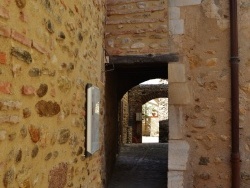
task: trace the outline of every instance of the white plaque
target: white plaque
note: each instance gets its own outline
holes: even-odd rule
[[[99,114],[100,96],[100,92],[99,88],[92,86],[87,89],[87,152],[91,154],[93,154],[97,151],[99,150]]]

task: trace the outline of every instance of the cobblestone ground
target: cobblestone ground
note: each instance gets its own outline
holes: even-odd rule
[[[120,155],[118,156],[114,171],[108,188],[167,188],[167,144],[160,143],[149,143],[147,144],[129,144],[122,147],[121,150]]]

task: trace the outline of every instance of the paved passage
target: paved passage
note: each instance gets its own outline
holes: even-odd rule
[[[147,144],[129,144],[122,147],[121,150],[120,155],[118,156],[114,171],[108,188],[167,188],[167,144],[159,143],[149,143]]]

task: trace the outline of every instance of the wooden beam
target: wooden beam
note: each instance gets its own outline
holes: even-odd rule
[[[117,56],[109,56],[109,63],[114,64],[152,64],[157,63],[161,64],[161,63],[165,64],[171,62],[178,62],[179,60],[179,55],[177,54],[171,53],[173,54],[166,54],[150,55],[152,54],[146,55],[135,55]]]

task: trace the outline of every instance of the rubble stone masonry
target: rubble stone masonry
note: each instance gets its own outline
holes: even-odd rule
[[[213,187],[218,188],[231,186],[231,107],[230,80],[231,76],[229,60],[230,56],[230,40],[229,29],[230,25],[229,2],[222,0],[171,0],[167,1],[155,0],[108,0],[108,12],[106,34],[106,48],[110,55],[150,54],[169,53],[178,53],[180,58],[179,63],[170,63],[168,71],[169,91],[169,162],[168,188],[185,187]],[[240,142],[241,166],[241,187],[245,188],[249,187],[250,175],[250,160],[249,156],[250,152],[249,103],[250,98],[249,71],[250,62],[249,43],[249,32],[250,6],[248,0],[238,0],[239,37],[240,74],[240,108],[239,112],[240,118]]]
[[[168,52],[168,16],[167,1],[163,0],[147,0],[143,1],[133,0],[124,0],[122,1],[108,0],[107,3],[108,8],[107,13],[106,28],[105,32],[106,40],[106,47],[108,54],[117,55],[140,54],[158,54]]]
[[[102,97],[100,106],[101,124],[103,124],[103,84],[101,80],[101,65],[103,57],[103,42],[105,13],[104,0],[83,1],[75,0],[71,1],[59,0],[36,0],[32,1],[20,0],[0,0],[0,149],[0,187],[21,187],[25,188],[36,187],[49,187],[53,188],[74,187],[84,187],[94,188],[103,187],[102,183],[103,175],[103,129],[100,127],[100,139],[101,149],[92,156],[85,156],[85,150],[86,137],[85,133],[86,125],[86,94],[85,90],[86,84],[90,83],[100,88]]]

